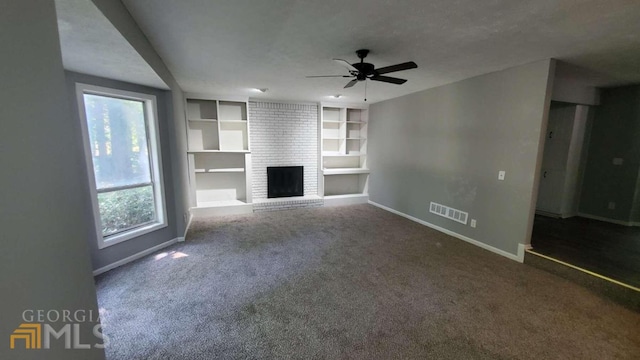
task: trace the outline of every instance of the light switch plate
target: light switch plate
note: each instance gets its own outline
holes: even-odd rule
[[[623,158],[613,158],[613,165],[622,165],[623,163]]]
[[[470,224],[470,225],[472,228],[476,228],[476,219],[471,219]]]
[[[499,171],[498,176],[498,180],[505,180],[506,171]]]

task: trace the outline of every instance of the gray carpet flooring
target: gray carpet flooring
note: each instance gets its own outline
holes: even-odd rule
[[[96,281],[105,334],[109,335],[108,359],[455,359],[637,359],[640,355],[640,314],[621,306],[571,282],[538,269],[512,261],[366,204],[348,207],[303,209],[196,220],[186,241],[99,276]]]

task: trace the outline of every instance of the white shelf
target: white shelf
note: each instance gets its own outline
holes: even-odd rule
[[[324,137],[323,140],[344,140],[344,138],[338,137]]]
[[[344,121],[334,120],[323,120],[323,123],[344,123]]]
[[[242,214],[249,214],[253,213],[253,205],[240,200],[225,200],[221,201],[198,202],[198,207],[189,208],[194,217],[201,217],[222,216]]]
[[[369,169],[363,168],[326,168],[324,169],[323,170],[323,174],[328,176],[331,175],[338,175],[359,174],[367,174],[371,171]]]
[[[223,207],[230,206],[247,205],[247,203],[241,200],[222,200],[218,201],[198,202],[197,207],[198,208],[204,208]]]
[[[222,123],[247,123],[247,120],[218,120]]]
[[[367,138],[359,137],[347,137],[346,140],[352,140],[365,141],[366,139]]]
[[[217,122],[217,119],[213,119],[199,118],[191,118],[193,119],[188,119],[188,121],[193,122]]]
[[[346,121],[347,124],[366,124],[366,122],[364,121]]]
[[[189,150],[186,152],[191,153],[250,153],[250,151],[248,150]]]
[[[324,196],[324,199],[342,199],[347,198],[364,197],[362,196],[368,197],[368,194],[356,193],[352,194],[334,195],[332,195]]]
[[[244,173],[246,169],[242,168],[217,168],[213,169],[194,169],[195,173]]]
[[[323,156],[326,157],[359,157],[366,156],[366,154],[349,154],[331,153],[323,153]]]

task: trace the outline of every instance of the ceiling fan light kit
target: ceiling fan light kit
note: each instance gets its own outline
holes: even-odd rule
[[[412,61],[384,67],[376,69],[373,64],[364,62],[364,60],[369,53],[369,49],[361,49],[356,51],[356,54],[361,61],[352,64],[343,59],[333,59],[335,62],[340,64],[348,69],[350,75],[325,75],[307,76],[308,78],[325,77],[337,77],[354,78],[346,84],[343,88],[349,88],[361,81],[372,80],[399,85],[403,84],[408,80],[387,76],[381,76],[384,74],[417,68],[418,67],[416,63]],[[366,100],[366,92],[365,94],[365,102]]]

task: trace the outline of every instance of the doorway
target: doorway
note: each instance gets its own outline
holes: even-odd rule
[[[636,128],[640,129],[640,117],[624,111],[634,104],[622,100],[624,93],[604,90],[600,106],[590,106],[552,101],[549,113],[531,243],[531,253],[545,256],[615,282],[640,290],[640,221],[634,223],[634,214],[640,215],[640,168],[633,158],[632,150],[637,140],[624,134]]]

